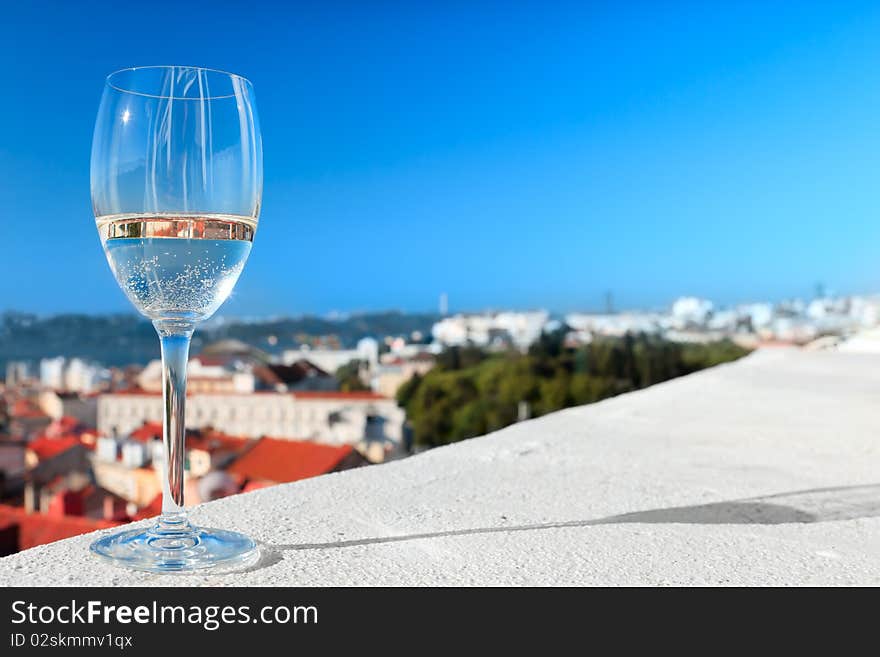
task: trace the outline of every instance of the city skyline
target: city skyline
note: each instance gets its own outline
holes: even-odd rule
[[[229,301],[212,317],[199,325],[205,328],[231,323],[255,323],[313,318],[328,322],[345,321],[356,318],[390,314],[415,317],[428,316],[447,317],[507,313],[547,312],[551,317],[558,318],[574,313],[602,315],[615,314],[663,312],[670,310],[680,299],[696,299],[710,302],[716,310],[728,310],[757,304],[780,307],[790,304],[807,304],[814,300],[832,300],[880,298],[880,290],[863,292],[843,292],[826,287],[822,282],[809,286],[804,286],[802,294],[769,298],[743,296],[734,301],[724,301],[694,294],[680,293],[652,304],[638,305],[621,305],[612,291],[606,290],[596,296],[592,303],[571,303],[563,307],[552,307],[545,304],[503,306],[499,304],[488,303],[478,307],[458,307],[450,303],[448,294],[440,294],[432,307],[428,304],[422,307],[331,308],[321,311],[254,313],[230,313]],[[148,321],[133,308],[124,305],[120,308],[92,312],[85,310],[37,311],[14,307],[0,308],[0,314],[33,316],[43,319],[71,316],[112,317],[132,317]]]
[[[174,62],[216,67],[242,73],[255,81],[265,142],[265,205],[252,256],[233,297],[219,313],[225,317],[315,314],[386,309],[436,311],[440,293],[448,293],[450,310],[549,308],[554,311],[601,310],[611,289],[617,309],[665,307],[681,294],[709,298],[721,304],[811,296],[818,281],[843,295],[880,291],[875,251],[880,225],[872,220],[874,177],[880,151],[872,108],[880,86],[869,65],[879,54],[880,11],[866,3],[840,8],[799,5],[797,9],[756,3],[736,8],[596,6],[444,8],[299,7],[259,13],[247,8],[193,6],[148,12],[106,2],[87,7],[37,2],[2,9],[0,53],[9,63],[6,87],[11,99],[0,111],[7,132],[0,147],[1,200],[6,228],[0,308],[41,313],[133,313],[107,268],[88,208],[88,153],[103,77],[124,66]],[[237,24],[238,35],[212,29]]]

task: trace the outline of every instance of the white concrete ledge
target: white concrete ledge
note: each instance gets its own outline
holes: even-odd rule
[[[880,584],[880,355],[777,350],[760,352],[738,362],[597,404],[565,411],[405,460],[266,489],[204,505],[192,513],[198,523],[246,531],[263,545],[261,562],[244,572],[187,576],[161,576],[121,570],[95,560],[86,550],[94,535],[65,540],[0,559],[0,582],[4,585],[461,585]]]

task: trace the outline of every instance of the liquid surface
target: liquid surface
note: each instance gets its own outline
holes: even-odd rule
[[[243,268],[251,249],[255,225],[252,219],[232,216],[126,216],[99,218],[98,226],[107,259],[119,285],[136,308],[150,319],[172,319],[196,322],[209,318],[229,296]]]

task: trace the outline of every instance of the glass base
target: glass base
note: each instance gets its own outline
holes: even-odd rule
[[[194,527],[188,523],[172,527],[159,523],[148,529],[133,529],[112,534],[95,541],[90,548],[91,552],[115,565],[143,571],[158,573],[183,573],[213,568],[225,568],[231,566],[245,566],[256,562],[259,554],[255,541],[242,534],[225,530]]]

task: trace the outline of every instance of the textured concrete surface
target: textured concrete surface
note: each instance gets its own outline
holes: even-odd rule
[[[191,576],[161,576],[124,571],[97,561],[86,550],[94,535],[66,540],[0,559],[0,583],[7,585],[550,585],[880,584],[880,355],[769,349],[737,362],[597,404],[560,412],[483,437],[397,462],[266,489],[208,504],[192,511],[198,523],[247,531],[262,544],[261,562],[245,571]]]

